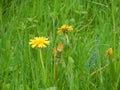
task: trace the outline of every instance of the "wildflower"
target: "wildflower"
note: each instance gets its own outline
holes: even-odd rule
[[[49,38],[43,37],[35,37],[35,38],[30,40],[29,44],[32,45],[32,48],[36,47],[41,48],[45,48],[47,44],[48,46],[50,42],[48,39]]]
[[[62,52],[63,48],[63,46],[62,42],[59,42],[58,45],[57,50],[60,52]]]
[[[112,54],[112,48],[109,48],[106,53],[107,53],[107,56],[111,56]]]
[[[66,33],[73,30],[73,27],[65,24],[64,25],[59,28],[58,27],[58,32],[59,34],[63,32]]]

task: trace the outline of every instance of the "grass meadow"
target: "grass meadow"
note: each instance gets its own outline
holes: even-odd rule
[[[0,0],[0,90],[120,90],[120,0]],[[47,37],[50,43],[44,48],[36,47],[32,48],[29,41],[35,37]],[[64,32],[59,35],[58,30],[64,25],[69,25],[74,29],[69,32]]]

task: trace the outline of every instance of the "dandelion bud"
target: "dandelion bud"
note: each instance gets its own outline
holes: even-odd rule
[[[59,42],[58,45],[57,50],[60,52],[64,51],[63,50],[63,46],[62,42]]]
[[[109,48],[107,51],[107,56],[111,56],[112,54],[112,48]]]

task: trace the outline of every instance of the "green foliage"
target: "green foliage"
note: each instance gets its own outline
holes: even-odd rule
[[[0,90],[119,90],[120,88],[120,44],[119,46],[120,39],[119,32],[120,26],[120,0],[0,0]],[[31,48],[29,44],[29,40],[36,36],[45,36],[49,38],[50,42],[50,46],[42,50],[42,55],[46,71],[46,85],[42,82],[44,81],[42,73],[42,69],[40,59],[39,50]],[[52,49],[57,47],[58,41],[62,41],[64,47],[60,59],[57,63],[58,67],[57,68],[57,78],[58,79],[54,80],[54,69],[55,67],[52,61],[53,61]],[[73,26],[73,31],[69,32],[67,37],[69,40],[69,44],[66,40],[66,36],[64,34],[58,35],[57,31],[63,24],[67,24]],[[106,51],[109,47],[113,48],[113,54],[111,58],[106,57]],[[110,63],[105,69],[101,70],[93,75],[90,74],[94,72],[105,66],[105,65]],[[109,62],[110,58],[113,62]]]

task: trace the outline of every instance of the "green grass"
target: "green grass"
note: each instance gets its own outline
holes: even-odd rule
[[[50,0],[1,0],[0,3],[0,90],[120,90],[120,35],[119,37],[120,31],[120,0]],[[43,49],[42,50],[42,57],[44,62],[46,74],[46,81],[44,78],[41,62],[39,50],[38,48],[32,48],[29,44],[30,39],[34,38],[36,36],[43,36],[48,37],[50,41],[50,45]],[[60,61],[58,63],[57,80],[54,80],[54,70],[56,63],[53,63],[53,57],[52,52],[53,48],[57,48],[57,44],[62,40],[64,47],[63,52],[62,52]],[[66,38],[64,34],[58,35],[57,31],[63,24],[67,24],[73,26],[73,31],[69,32],[68,35],[69,41],[69,45],[66,41]],[[113,48],[113,53],[111,57],[106,56],[106,51],[109,47]],[[97,72],[92,76],[91,73],[105,66],[109,62],[111,63],[101,71]],[[111,62],[112,59],[115,62]]]

